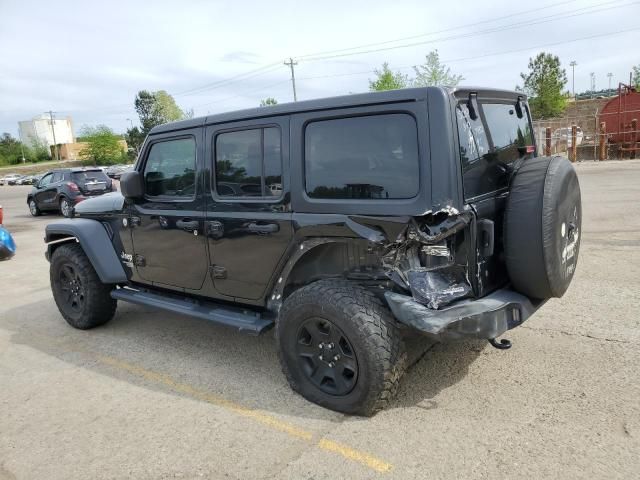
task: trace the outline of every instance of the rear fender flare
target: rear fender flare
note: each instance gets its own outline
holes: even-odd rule
[[[284,300],[284,291],[289,279],[291,273],[299,263],[317,247],[330,244],[334,245],[339,244],[345,244],[354,239],[341,237],[316,237],[318,238],[307,239],[300,242],[295,245],[295,250],[289,256],[288,260],[281,270],[267,299],[267,309],[274,312],[278,312]]]
[[[60,245],[69,242],[76,241],[80,244],[102,282],[108,284],[117,284],[126,283],[128,279],[120,260],[114,248],[108,233],[101,223],[96,220],[88,219],[70,219],[60,221],[47,225],[45,231],[45,241],[47,245],[47,259],[51,259],[54,250]]]

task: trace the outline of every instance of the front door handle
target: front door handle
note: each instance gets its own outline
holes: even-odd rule
[[[248,226],[248,230],[251,232],[266,234],[269,233],[274,233],[279,231],[279,224],[275,223],[265,224],[267,225],[262,225],[255,223],[250,223]]]
[[[189,219],[182,219],[176,221],[176,226],[181,229],[190,232],[192,232],[198,229],[199,223],[200,222]]]

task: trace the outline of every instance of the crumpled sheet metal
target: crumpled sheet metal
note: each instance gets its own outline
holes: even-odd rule
[[[451,274],[445,271],[431,270],[410,270],[407,275],[409,286],[414,299],[432,309],[436,310],[457,300],[467,297],[472,291],[470,286],[466,283],[460,282]]]

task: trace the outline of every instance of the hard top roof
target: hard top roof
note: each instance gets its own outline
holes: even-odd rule
[[[420,87],[378,92],[372,92],[279,104],[267,107],[259,107],[216,114],[164,124],[153,128],[149,134],[155,134],[197,127],[210,124],[221,123],[311,111],[400,102],[418,101],[426,99],[430,90],[443,90],[448,93],[458,93],[477,92],[481,94],[489,94],[496,97],[513,98],[516,94],[527,98],[523,93],[506,90],[492,89],[481,87]]]

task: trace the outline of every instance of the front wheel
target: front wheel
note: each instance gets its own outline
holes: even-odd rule
[[[72,216],[72,212],[73,208],[70,201],[65,197],[62,197],[59,202],[60,212],[64,217],[69,218]]]
[[[79,244],[65,244],[57,248],[52,255],[50,269],[50,280],[54,299],[61,314],[70,325],[79,329],[90,329],[104,324],[112,318],[115,312],[117,303],[110,295],[112,287],[101,282],[90,261]]]
[[[38,207],[37,203],[35,199],[31,198],[28,203],[29,208],[31,215],[35,217],[40,215],[41,213],[40,209]]]
[[[366,289],[350,282],[325,280],[313,283],[294,292],[284,303],[276,328],[283,370],[292,388],[308,400],[330,409],[350,414],[371,415],[385,407],[395,394],[406,366],[406,355],[400,333],[389,311],[375,295]]]

